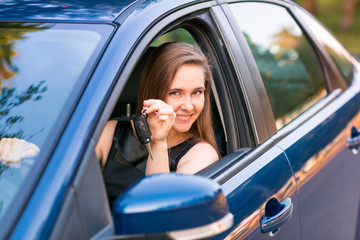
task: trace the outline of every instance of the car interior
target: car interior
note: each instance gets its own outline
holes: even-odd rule
[[[253,144],[245,109],[242,104],[238,104],[236,114],[232,111],[233,105],[228,96],[231,87],[226,85],[234,78],[229,72],[233,70],[223,69],[230,68],[230,64],[226,64],[229,60],[219,44],[212,45],[210,41],[216,41],[215,37],[211,40],[211,34],[204,36],[205,30],[200,31],[193,25],[186,22],[164,31],[148,46],[143,48],[141,56],[134,65],[119,96],[115,97],[115,104],[111,103],[114,107],[108,113],[108,120],[129,120],[134,116],[137,103],[138,88],[142,70],[152,50],[166,42],[185,42],[197,45],[209,59],[213,69],[213,79],[211,96],[214,130],[219,152],[221,159],[195,174],[212,179],[244,156]],[[58,239],[79,238],[93,236],[93,239],[102,239],[112,233],[112,215],[99,163],[95,153],[96,137],[89,143],[81,165],[65,200],[50,239]],[[235,118],[241,123],[237,124],[233,122]],[[237,98],[242,98],[234,91]],[[80,236],[74,236],[75,231]],[[95,215],[97,220],[93,221]]]
[[[74,181],[71,189],[63,205],[55,227],[51,235],[50,239],[64,239],[73,238],[80,239],[84,238],[103,239],[113,234],[113,226],[112,213],[106,191],[102,176],[102,172],[99,166],[97,157],[94,151],[96,142],[92,141],[89,145],[84,157],[84,159],[78,171],[78,176]],[[137,103],[137,91],[140,81],[142,70],[152,50],[163,43],[171,41],[183,41],[194,44],[196,43],[190,33],[183,28],[178,28],[169,31],[156,39],[143,53],[141,58],[137,62],[123,89],[121,94],[118,98],[109,120],[129,120],[134,116]],[[226,157],[222,157],[229,153],[229,149],[224,127],[224,119],[221,117],[220,104],[217,98],[216,91],[213,86],[211,97],[212,103],[214,129],[221,159],[214,164],[209,166],[219,170],[231,162],[224,164],[222,160],[226,161]],[[206,177],[212,177],[210,175],[217,172],[212,169],[205,168],[211,173],[199,174]],[[118,239],[130,239],[130,236],[117,236]],[[138,239],[136,235],[133,239]],[[94,223],[94,215],[96,220]]]
[[[142,71],[149,57],[154,49],[158,46],[166,42],[170,42],[179,41],[186,42],[192,44],[198,45],[188,31],[183,28],[177,28],[161,36],[152,43],[145,51],[132,72],[123,90],[111,115],[110,119],[113,120],[123,121],[132,119],[135,115],[135,111],[137,106],[137,94],[139,87],[141,76]],[[212,90],[211,97],[211,102],[214,128],[216,140],[220,156],[225,156],[227,153],[227,143],[224,130],[213,91]]]

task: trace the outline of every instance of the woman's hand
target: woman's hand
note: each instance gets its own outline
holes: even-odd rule
[[[152,140],[153,144],[154,144],[166,141],[166,139],[174,123],[176,115],[172,107],[161,100],[149,99],[150,100],[145,100],[143,104],[146,108],[146,114],[148,115],[147,120],[152,136]]]
[[[144,100],[143,104],[146,109],[145,112],[147,115],[147,122],[151,132],[152,138],[151,149],[153,158],[151,159],[148,158],[146,168],[146,175],[154,174],[159,173],[169,173],[169,163],[167,149],[167,138],[174,123],[176,114],[171,106],[167,104],[163,101],[155,99]]]
[[[0,141],[0,163],[2,163],[5,165],[9,165],[13,163],[18,163],[20,162],[22,158],[27,158],[35,156],[40,152],[40,149],[34,144],[21,139],[13,138],[2,138]]]

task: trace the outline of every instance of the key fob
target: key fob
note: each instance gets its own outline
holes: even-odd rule
[[[146,117],[142,115],[143,116],[138,116],[134,117],[133,122],[134,120],[134,126],[137,137],[141,144],[146,144],[151,142],[151,133],[147,123]]]

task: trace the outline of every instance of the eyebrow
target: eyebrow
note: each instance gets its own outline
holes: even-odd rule
[[[169,91],[183,91],[183,89],[179,88],[172,88],[174,89],[169,89]],[[195,90],[206,90],[206,88],[204,87],[198,87],[194,89],[193,88],[193,92]]]

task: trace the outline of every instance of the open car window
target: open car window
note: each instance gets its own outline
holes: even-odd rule
[[[119,98],[114,110],[110,118],[112,120],[128,120],[132,119],[135,115],[135,111],[137,106],[137,100],[139,85],[141,77],[141,74],[148,59],[150,55],[154,49],[162,44],[169,42],[185,42],[194,45],[199,48],[200,47],[190,32],[184,28],[180,27],[170,31],[162,35],[152,42],[151,44],[145,51],[132,72],[127,82],[123,91]],[[212,82],[212,87],[211,100],[213,120],[216,140],[218,147],[220,155],[222,156],[226,154],[226,145],[225,134],[223,126],[218,108],[219,106],[215,99],[215,86]]]

